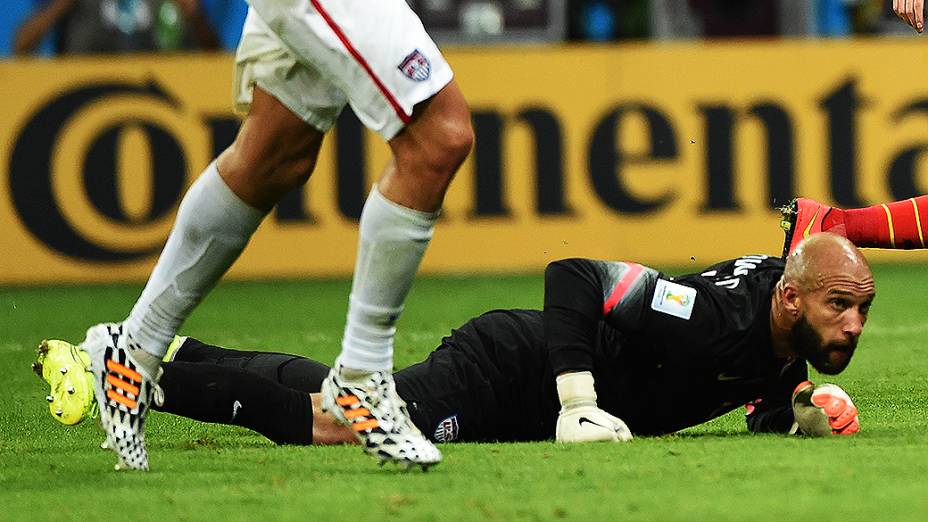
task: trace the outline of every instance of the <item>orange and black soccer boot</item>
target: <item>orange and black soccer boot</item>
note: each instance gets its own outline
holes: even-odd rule
[[[94,382],[94,391],[102,425],[107,437],[106,446],[117,454],[116,469],[148,470],[148,456],[145,444],[145,420],[153,402],[164,396],[157,384],[161,373],[160,360],[155,356],[143,351],[126,331],[122,324],[104,323],[90,328],[79,348],[88,354]]]
[[[347,369],[339,366],[332,369],[322,385],[323,410],[331,413],[337,421],[350,427],[361,443],[366,453],[379,459],[381,463],[394,462],[406,469],[418,465],[425,470],[441,461],[441,453],[420,431],[411,420],[404,401],[397,394],[392,376],[388,371],[365,372]]]

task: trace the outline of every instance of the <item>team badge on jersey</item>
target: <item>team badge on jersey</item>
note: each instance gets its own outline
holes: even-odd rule
[[[652,301],[651,306],[653,310],[684,319],[689,320],[692,313],[697,293],[696,289],[688,287],[663,279],[658,279]]]
[[[425,81],[430,77],[431,71],[431,66],[427,57],[418,48],[404,58],[398,68],[405,76],[415,81]]]
[[[457,439],[459,435],[459,426],[457,416],[456,414],[446,418],[439,423],[434,432],[434,439],[438,442],[449,442]]]

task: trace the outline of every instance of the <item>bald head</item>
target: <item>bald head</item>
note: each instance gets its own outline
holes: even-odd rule
[[[789,257],[781,279],[774,294],[771,313],[774,336],[782,348],[781,353],[789,353],[805,359],[820,372],[830,374],[839,373],[848,365],[864,326],[875,292],[874,279],[868,264],[858,249],[844,237],[828,233],[818,233],[804,240]]]
[[[795,285],[800,291],[807,292],[828,287],[829,283],[838,280],[857,288],[861,293],[872,293],[874,289],[873,277],[869,265],[857,247],[844,237],[829,233],[819,233],[806,238],[788,257],[783,277],[783,283]]]

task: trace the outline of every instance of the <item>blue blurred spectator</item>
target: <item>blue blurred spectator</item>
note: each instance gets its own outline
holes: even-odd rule
[[[649,0],[573,0],[567,2],[568,28],[568,39],[586,41],[605,41],[647,38],[650,33],[650,11]]]
[[[229,51],[235,51],[240,39],[248,8],[247,0],[200,0],[201,5],[216,31],[222,48]]]
[[[581,17],[581,26],[587,39],[593,41],[606,41],[614,39],[616,32],[616,15],[604,0],[590,0],[584,7]]]
[[[244,0],[32,0],[35,11],[19,27],[14,38],[12,51],[16,54],[26,54],[42,49],[42,41],[57,54],[86,54],[160,51],[233,49],[238,42],[247,8]]]
[[[9,2],[5,2],[2,9],[0,9],[0,57],[12,55],[13,36],[16,30],[22,22],[30,16],[33,11],[33,7],[30,0],[17,0]]]
[[[847,36],[851,34],[852,28],[851,17],[849,11],[849,4],[857,3],[844,0],[818,0],[816,6],[816,31],[819,35],[832,37]]]

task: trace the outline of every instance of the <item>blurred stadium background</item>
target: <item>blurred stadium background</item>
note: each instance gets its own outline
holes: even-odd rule
[[[686,432],[615,447],[545,444],[445,445],[445,464],[427,475],[397,476],[377,467],[353,447],[275,447],[252,432],[155,413],[149,429],[153,471],[145,476],[111,474],[112,455],[93,450],[101,435],[90,421],[65,431],[47,413],[42,386],[28,371],[36,343],[45,336],[79,340],[88,325],[126,314],[155,262],[184,189],[233,138],[240,120],[231,110],[233,55],[246,9],[245,0],[6,0],[0,14],[0,412],[0,520],[82,519],[100,509],[100,498],[145,498],[137,519],[311,520],[346,519],[344,499],[365,499],[368,517],[432,520],[517,519],[924,519],[928,509],[926,427],[925,252],[872,252],[880,295],[855,363],[836,380],[855,397],[865,430],[857,437],[821,441],[746,434],[740,411]],[[396,364],[401,367],[422,359],[449,329],[491,307],[540,307],[542,268],[550,260],[574,255],[628,260],[689,271],[747,252],[779,254],[782,244],[776,208],[800,194],[849,208],[928,193],[928,73],[928,44],[890,13],[891,0],[409,0],[449,58],[473,111],[477,145],[449,192],[443,216],[398,330]],[[324,147],[316,172],[307,187],[289,195],[266,220],[228,278],[275,280],[221,284],[185,325],[185,332],[227,346],[272,349],[332,361],[339,347],[362,198],[388,157],[387,148],[346,110]]]
[[[779,250],[776,207],[801,194],[848,207],[923,194],[928,183],[921,155],[928,144],[928,83],[917,67],[928,55],[925,44],[890,12],[891,1],[564,0],[421,0],[410,2],[443,47],[472,106],[477,137],[476,149],[451,188],[443,221],[423,265],[424,273],[538,271],[550,259],[573,255],[633,259],[656,265],[703,266],[724,257]],[[164,240],[185,187],[233,137],[238,123],[230,102],[232,55],[247,5],[240,0],[19,0],[5,4],[0,16],[0,83],[3,87],[0,156],[0,252],[0,284],[78,281],[144,280]],[[346,110],[308,187],[289,196],[269,218],[229,277],[236,278],[343,276],[351,273],[356,221],[366,190],[387,159],[387,148]],[[86,4],[101,9],[95,25],[74,21]],[[78,37],[87,28],[112,35],[102,41]],[[893,255],[891,260],[926,261],[925,255]]]

